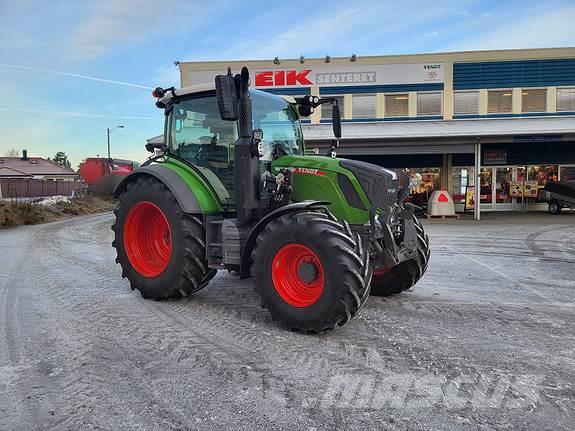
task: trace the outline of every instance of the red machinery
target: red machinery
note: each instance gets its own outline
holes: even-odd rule
[[[136,162],[128,160],[100,158],[87,158],[81,163],[79,171],[81,178],[86,184],[91,185],[98,183],[106,176],[117,176],[122,177],[127,175],[140,165]]]

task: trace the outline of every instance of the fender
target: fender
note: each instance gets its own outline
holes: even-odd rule
[[[269,213],[260,220],[257,223],[252,230],[242,250],[240,268],[240,279],[242,279],[250,277],[251,258],[251,254],[256,244],[256,240],[258,236],[265,228],[268,223],[286,214],[302,211],[308,209],[325,206],[331,203],[327,201],[303,201],[300,202],[289,204],[279,208]]]
[[[113,193],[114,198],[118,198],[125,189],[128,183],[136,180],[142,176],[152,176],[162,182],[172,193],[180,206],[185,213],[202,213],[202,209],[194,193],[181,177],[174,171],[159,164],[155,164],[139,168],[126,176],[116,187]]]

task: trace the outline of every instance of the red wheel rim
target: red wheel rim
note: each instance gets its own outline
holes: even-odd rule
[[[124,243],[127,256],[133,268],[141,275],[147,277],[155,277],[162,273],[166,268],[170,260],[172,251],[172,240],[170,227],[166,217],[160,208],[151,202],[143,201],[131,208],[124,224]]]
[[[324,288],[324,272],[319,259],[313,251],[306,247],[300,244],[287,244],[280,249],[274,257],[272,264],[272,279],[276,290],[280,297],[289,304],[296,307],[307,307],[315,303],[320,297]]]
[[[392,267],[389,267],[385,268],[379,268],[374,270],[373,273],[374,276],[379,276],[384,274],[388,272],[392,269]]]

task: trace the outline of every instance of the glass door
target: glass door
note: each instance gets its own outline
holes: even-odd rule
[[[513,210],[513,200],[510,195],[510,188],[513,175],[513,167],[495,167],[495,182],[493,201],[495,204],[494,209],[499,210]]]
[[[480,195],[481,209],[489,210],[493,209],[493,195],[494,191],[493,184],[493,168],[489,167],[490,168],[481,168],[480,175]]]

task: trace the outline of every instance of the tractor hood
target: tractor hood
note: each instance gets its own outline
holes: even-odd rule
[[[287,169],[291,171],[293,178],[293,190],[292,199],[296,202],[307,200],[322,200],[331,202],[330,209],[338,218],[346,219],[352,224],[365,224],[374,216],[376,211],[380,210],[384,211],[396,203],[399,183],[396,173],[380,166],[360,161],[319,156],[284,156],[274,161],[272,165],[275,173],[282,169]]]

